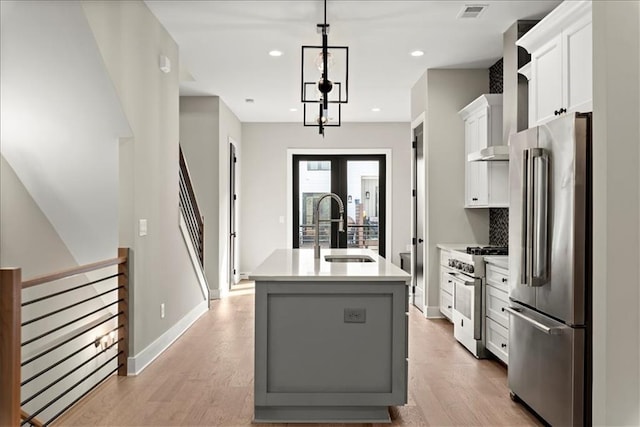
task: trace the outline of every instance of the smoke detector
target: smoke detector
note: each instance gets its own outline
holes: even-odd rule
[[[487,4],[466,4],[463,8],[458,14],[457,18],[477,18],[485,11],[488,6]]]

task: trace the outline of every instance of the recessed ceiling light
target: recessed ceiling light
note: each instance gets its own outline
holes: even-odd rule
[[[424,55],[424,52],[420,50],[415,50],[411,52],[410,55],[414,57],[419,57]]]
[[[298,109],[296,108],[290,108],[289,111],[294,112],[298,111]]]
[[[370,110],[373,112],[380,112],[381,110],[380,108],[376,107],[375,107]]]
[[[269,52],[269,55],[273,57],[279,57],[283,55],[283,52],[278,50],[273,50]]]

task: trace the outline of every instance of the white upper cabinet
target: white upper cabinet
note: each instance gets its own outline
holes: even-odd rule
[[[566,1],[561,4],[516,42],[531,54],[530,69],[520,70],[529,80],[529,127],[540,125],[564,113],[592,111],[592,52],[591,1]]]
[[[464,121],[465,131],[465,208],[508,207],[508,161],[468,161],[469,157],[473,158],[476,153],[485,148],[492,146],[502,145],[502,94],[482,95],[461,110],[459,114]]]

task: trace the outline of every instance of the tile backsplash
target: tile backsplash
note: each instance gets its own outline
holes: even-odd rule
[[[498,94],[503,93],[503,59],[501,58],[489,68],[489,86],[491,94]]]
[[[508,208],[491,208],[489,214],[489,244],[499,246],[508,246],[509,222],[509,212]]]

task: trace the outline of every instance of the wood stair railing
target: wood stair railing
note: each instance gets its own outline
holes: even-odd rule
[[[111,259],[69,269],[22,282],[22,273],[20,268],[0,268],[0,426],[30,425],[39,427],[48,425],[114,373],[123,376],[127,376],[128,341],[129,248],[118,248],[118,257]],[[38,358],[105,323],[115,318],[118,326],[109,332],[118,335],[116,340],[99,354],[117,346],[117,354],[109,360],[117,360],[117,368],[111,371],[69,404],[45,421],[36,417],[63,397],[79,384],[92,377],[98,370],[92,372],[51,401],[29,414],[21,407],[21,386],[40,374],[21,382],[21,367]],[[26,361],[21,361],[21,346],[33,342],[63,327],[59,326],[23,343],[21,330],[23,325],[46,319],[50,316],[78,305],[73,304],[22,323],[22,306],[40,301],[22,301],[22,290],[84,273],[93,272],[109,266],[117,266],[118,273],[95,281],[61,291],[39,298],[41,300],[93,285],[98,282],[117,279],[117,287],[89,299],[98,299],[104,294],[117,291],[117,300],[113,303],[101,306],[101,310],[117,304],[117,313],[101,321],[89,325],[78,334],[42,352]],[[41,373],[50,369],[61,362],[58,361],[44,369]],[[79,321],[87,314],[62,326]],[[61,360],[67,360],[78,351]]]

